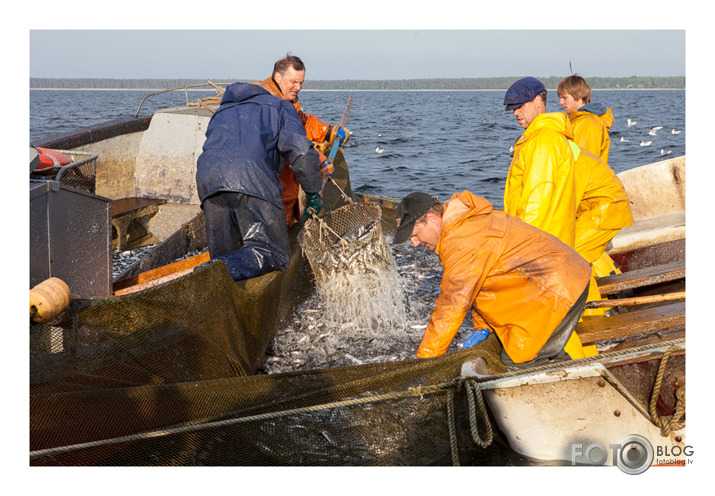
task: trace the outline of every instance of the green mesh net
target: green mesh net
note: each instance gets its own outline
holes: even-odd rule
[[[56,320],[30,327],[30,465],[434,465],[455,463],[504,464],[503,453],[480,447],[475,438],[489,438],[487,414],[474,408],[477,397],[459,379],[462,362],[481,356],[495,373],[503,371],[498,340],[490,338],[479,346],[437,358],[256,376],[279,323],[315,288],[313,274],[297,248],[287,269],[247,281],[233,282],[221,261],[200,266],[188,274],[158,286],[127,295],[89,300],[75,300]],[[330,211],[346,203],[326,186],[324,201]],[[336,166],[335,179],[344,191],[350,191],[347,170]]]

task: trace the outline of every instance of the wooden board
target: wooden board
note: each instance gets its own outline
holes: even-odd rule
[[[667,264],[655,266],[614,275],[596,278],[599,290],[602,296],[617,293],[624,290],[647,286],[685,278],[685,261],[681,260]]]
[[[188,273],[195,267],[210,260],[209,252],[205,252],[198,255],[141,273],[135,276],[116,282],[113,286],[114,294],[118,295],[132,293],[167,281]]]
[[[146,198],[132,197],[130,198],[124,198],[113,200],[111,210],[112,219],[116,219],[132,213],[135,213],[147,208],[157,206],[167,201],[164,199]]]
[[[601,340],[617,338],[656,331],[685,325],[685,301],[616,315],[608,317],[598,317],[584,318],[582,322],[577,325],[576,331],[583,345],[592,344]]]

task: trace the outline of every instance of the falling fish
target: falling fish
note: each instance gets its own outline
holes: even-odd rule
[[[364,365],[414,359],[439,291],[441,265],[437,254],[427,250],[415,250],[404,245],[390,246],[400,278],[400,287],[404,294],[405,307],[399,317],[389,321],[380,320],[375,328],[352,321],[333,321],[328,318],[330,313],[320,292],[316,290],[310,298],[298,308],[284,328],[278,329],[265,356],[279,359],[265,359],[259,373],[270,374],[358,365]],[[450,351],[457,349],[457,345],[473,332],[471,321],[466,321],[457,333]],[[320,309],[320,313],[304,313],[307,308]],[[306,334],[311,338],[304,343],[297,343]],[[393,318],[393,314],[385,311],[379,314]],[[417,277],[421,275],[436,275],[431,278]],[[320,319],[319,325],[314,325],[317,321],[310,318]],[[357,286],[351,286],[351,291],[356,290]],[[383,271],[379,275],[383,276],[387,273]],[[396,301],[388,298],[389,303]]]
[[[350,354],[349,353],[345,353],[344,356],[349,359],[355,363],[359,365],[362,365],[364,362],[356,358]]]
[[[360,226],[358,230],[354,232],[346,234],[341,238],[342,240],[334,244],[333,247],[337,247],[341,244],[343,240],[349,243],[362,239],[368,235],[372,230],[375,224],[375,221],[372,221],[367,224],[363,226]]]

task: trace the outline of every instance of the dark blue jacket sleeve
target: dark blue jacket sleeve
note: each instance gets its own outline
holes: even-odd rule
[[[283,119],[283,125],[279,133],[277,147],[280,153],[288,160],[296,178],[305,192],[313,194],[319,192],[322,187],[322,178],[320,170],[320,160],[318,152],[314,148],[311,141],[307,139],[305,130],[294,107],[289,101],[283,100],[281,106],[281,111]]]

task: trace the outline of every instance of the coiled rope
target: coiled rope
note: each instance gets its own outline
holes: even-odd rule
[[[448,390],[447,404],[449,436],[450,442],[450,449],[453,466],[460,466],[458,451],[454,405],[454,398],[456,390],[462,385],[466,388],[469,410],[469,418],[470,432],[475,443],[482,448],[490,446],[493,440],[493,432],[487,409],[484,400],[481,386],[477,381],[472,378],[459,378],[463,380],[457,382],[455,388]],[[483,439],[478,432],[477,407],[486,432]]]
[[[673,352],[682,350],[683,348],[675,346],[671,346],[663,355],[660,362],[651,396],[649,407],[649,413],[654,424],[661,428],[661,435],[665,437],[669,436],[671,432],[679,430],[685,427],[685,385],[678,387],[675,392],[676,400],[676,406],[673,416],[659,416],[657,413],[657,401],[660,395],[663,380],[669,359]]]

